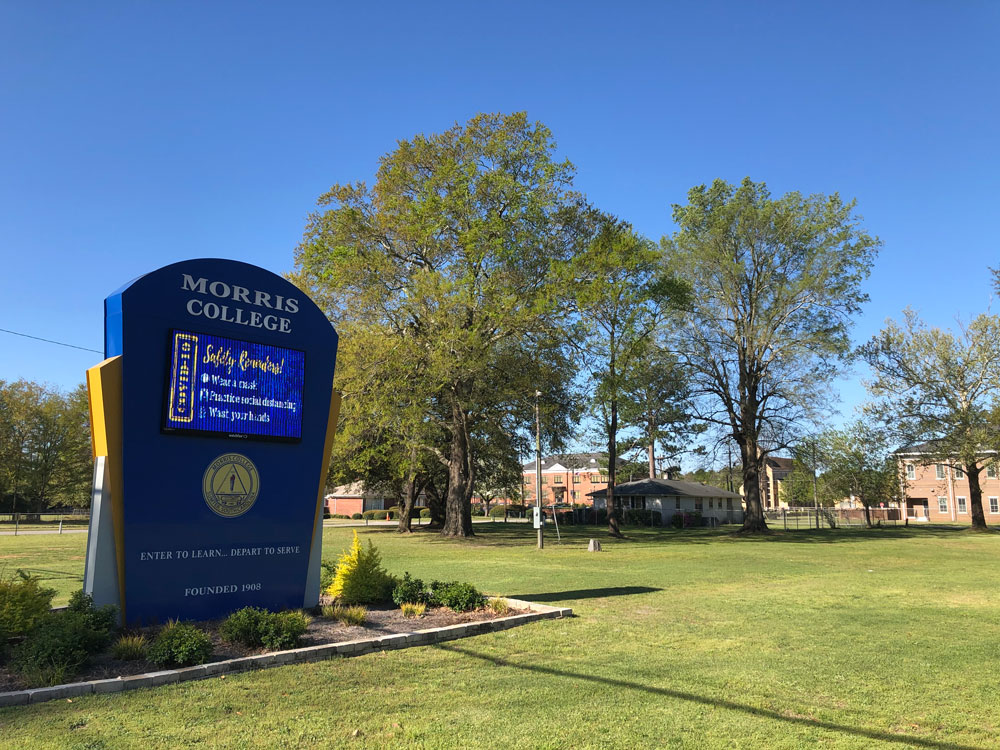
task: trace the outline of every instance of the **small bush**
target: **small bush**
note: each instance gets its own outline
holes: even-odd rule
[[[93,597],[78,589],[71,596],[67,607],[67,611],[79,613],[87,618],[92,628],[110,635],[117,630],[118,609],[113,605],[105,605],[99,608],[94,605]]]
[[[209,659],[213,648],[210,636],[193,625],[171,621],[159,633],[148,650],[148,659],[154,664],[167,667],[175,666],[184,667],[203,663]]]
[[[363,547],[355,530],[351,549],[345,552],[338,561],[334,580],[327,592],[332,597],[337,599],[342,604],[361,604],[390,600],[396,581],[382,568],[380,554],[369,539],[367,548]]]
[[[112,646],[112,654],[115,659],[126,661],[136,660],[145,658],[147,652],[148,644],[146,637],[140,633],[136,635],[121,635]]]
[[[506,514],[511,517],[520,517],[524,514],[525,506],[518,504],[508,504],[510,505],[497,504],[490,509],[489,514],[492,517],[502,517]]]
[[[400,605],[403,616],[409,618],[419,618],[425,613],[427,605],[423,603],[405,602]]]
[[[223,641],[230,643],[237,643],[252,648],[258,648],[263,645],[262,638],[263,623],[270,613],[264,609],[256,607],[248,606],[234,612],[229,615],[219,627],[219,634]]]
[[[363,511],[362,516],[364,519],[375,520],[385,520],[386,514],[390,511],[382,510],[372,510]]]
[[[363,516],[361,512],[356,512],[351,515],[351,519],[356,520],[362,520]]]
[[[430,517],[430,513],[429,509],[425,506],[414,506],[411,511],[411,518],[423,518]]]
[[[428,603],[429,597],[424,583],[421,579],[411,578],[408,572],[405,572],[402,580],[397,583],[392,592],[392,600],[397,606],[401,606],[405,603]]]
[[[431,518],[431,512],[428,508],[424,508],[419,511],[419,518],[424,519]]]
[[[335,619],[347,625],[354,625],[359,626],[363,624],[367,615],[367,611],[365,607],[360,605],[349,606],[335,605],[326,605],[321,610],[324,617]]]
[[[671,528],[679,529],[683,528],[683,513],[676,513],[671,517],[670,524]]]
[[[35,627],[48,615],[56,590],[42,587],[38,579],[18,569],[12,577],[0,577],[0,653],[7,638],[24,635]]]
[[[269,650],[280,650],[296,647],[308,627],[309,619],[300,611],[290,611],[275,613],[256,607],[246,607],[232,613],[222,624],[219,629],[220,636],[225,642],[241,644],[250,648],[265,648]]]
[[[294,648],[298,646],[302,635],[306,632],[310,620],[302,611],[286,611],[277,613],[268,613],[261,625],[261,641],[264,647],[270,650],[281,650]]]
[[[512,610],[506,601],[500,598],[489,598],[487,602],[487,606],[491,612],[497,615],[503,616],[507,615]]]
[[[92,655],[108,644],[109,632],[95,629],[89,617],[84,613],[72,611],[48,614],[12,652],[11,667],[31,686],[46,686],[64,683],[73,677]]]
[[[447,607],[457,612],[469,611],[484,606],[486,597],[470,584],[456,581],[450,582],[432,581],[431,586],[431,604]]]

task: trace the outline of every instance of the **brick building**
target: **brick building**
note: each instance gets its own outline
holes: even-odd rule
[[[896,454],[901,466],[901,481],[905,504],[905,516],[911,522],[952,523],[972,524],[969,503],[970,496],[968,478],[955,461],[951,464],[929,463],[918,445],[903,449]],[[1000,482],[996,463],[991,463],[980,474],[983,509],[988,524],[1000,522]]]
[[[607,463],[607,455],[598,453],[581,453],[577,454],[559,454],[541,458],[542,494],[542,505],[560,503],[593,505],[593,500],[589,493],[606,488],[608,484]],[[522,494],[526,505],[535,505],[535,461],[531,460],[523,465],[522,484]]]

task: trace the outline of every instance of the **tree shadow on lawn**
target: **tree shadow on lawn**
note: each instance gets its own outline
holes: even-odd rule
[[[512,595],[507,598],[519,599],[534,602],[546,602],[568,600],[575,600],[595,598],[602,598],[650,593],[662,591],[662,588],[643,586],[621,586],[619,587],[611,587],[590,589],[570,590],[558,592],[523,594]]]
[[[627,690],[635,690],[659,696],[687,701],[711,707],[716,707],[795,725],[817,728],[875,740],[938,750],[987,750],[981,747],[947,742],[850,726],[799,716],[788,715],[772,710],[728,700],[713,698],[667,688],[650,686],[619,679],[584,674],[533,664],[519,664],[504,659],[483,654],[458,646],[439,644],[433,647],[491,663],[495,666],[507,667],[559,677],[575,679]]]

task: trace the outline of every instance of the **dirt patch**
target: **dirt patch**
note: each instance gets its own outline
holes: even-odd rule
[[[302,637],[299,647],[305,647],[414,631],[451,625],[495,619],[499,617],[520,614],[529,611],[512,609],[501,616],[486,608],[463,613],[458,613],[446,608],[428,608],[424,615],[418,618],[405,618],[400,610],[390,605],[369,607],[364,626],[347,626],[335,620],[314,614],[306,632]],[[123,661],[115,659],[106,651],[92,657],[89,663],[73,678],[73,682],[131,676],[164,669],[145,660]],[[252,649],[224,642],[217,632],[222,620],[192,623],[209,633],[213,642],[213,653],[210,662],[220,661],[268,652],[264,649]],[[6,665],[0,664],[0,693],[28,688],[19,676],[8,669]],[[151,643],[160,627],[124,630],[129,634],[143,633]]]

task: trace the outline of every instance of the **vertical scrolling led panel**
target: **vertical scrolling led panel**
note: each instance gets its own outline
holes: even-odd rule
[[[249,604],[274,610],[314,605],[318,594],[322,486],[339,402],[332,390],[338,336],[321,310],[302,292],[280,276],[245,263],[214,259],[182,261],[138,278],[105,300],[105,361],[87,379],[97,384],[97,371],[114,361],[120,368],[120,393],[90,394],[95,429],[120,429],[120,454],[105,457],[104,507],[111,513],[113,531],[88,546],[87,574],[95,592],[117,588],[126,623],[215,618]],[[96,580],[110,566],[97,563],[99,558],[118,560],[116,587]],[[95,455],[109,441],[95,439]],[[115,419],[103,418],[106,410],[116,410]]]

